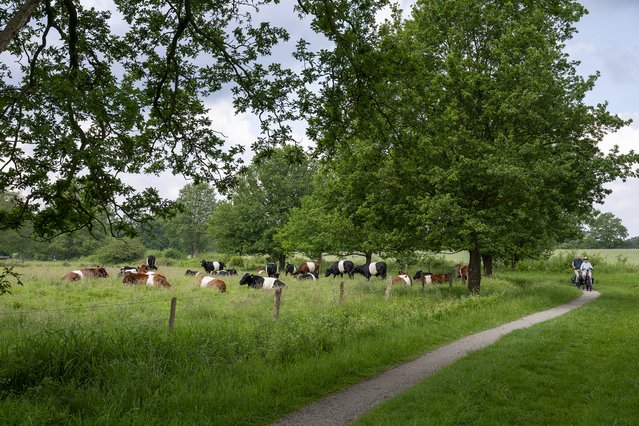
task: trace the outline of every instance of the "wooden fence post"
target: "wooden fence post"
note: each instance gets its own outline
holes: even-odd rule
[[[389,278],[389,282],[387,288],[385,292],[385,296],[384,297],[386,301],[389,297],[392,290],[392,282]]]
[[[279,318],[279,314],[281,299],[281,295],[282,291],[281,287],[277,287],[275,291],[274,302],[274,319],[276,322]]]
[[[176,313],[176,306],[177,298],[172,296],[170,309],[169,324],[169,331],[172,332],[174,328],[175,317]]]
[[[344,281],[341,281],[340,286],[340,293],[338,301],[338,305],[340,305],[343,303],[344,295]]]

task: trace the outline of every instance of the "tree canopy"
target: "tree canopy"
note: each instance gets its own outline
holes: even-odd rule
[[[296,92],[305,93],[304,78],[269,57],[274,48],[289,40],[287,29],[257,20],[259,8],[276,5],[285,16],[314,16],[313,27],[331,25],[334,11],[359,9],[372,13],[385,2],[300,0],[294,4],[272,0],[193,2],[189,0],[116,0],[111,11],[99,10],[83,0],[66,0],[55,4],[47,0],[0,0],[0,52],[5,60],[0,67],[0,170],[0,191],[21,193],[13,207],[0,211],[0,228],[12,230],[31,220],[35,236],[46,238],[83,228],[102,229],[115,235],[135,234],[136,224],[170,213],[175,204],[161,199],[155,187],[139,190],[126,183],[125,174],[170,172],[197,181],[214,182],[224,191],[238,170],[238,156],[245,146],[228,146],[204,102],[215,94],[232,94],[235,112],[254,112],[262,124],[262,133],[251,147],[257,152],[291,140],[290,121],[301,117]]]
[[[469,291],[479,293],[481,253],[498,254],[524,247],[541,252],[555,241],[552,235],[563,235],[609,193],[604,184],[618,178],[633,176],[638,157],[635,153],[620,154],[616,148],[604,154],[597,145],[604,135],[628,123],[608,112],[605,105],[588,106],[583,97],[592,88],[598,75],[583,78],[576,73],[576,65],[562,49],[574,31],[574,24],[586,11],[576,1],[493,1],[436,0],[416,2],[411,18],[401,25],[394,21],[381,27],[376,37],[368,39],[347,62],[335,50],[333,80],[322,85],[321,94],[314,104],[319,121],[311,121],[311,134],[317,135],[319,149],[329,154],[345,153],[344,145],[356,145],[362,139],[375,146],[377,161],[386,171],[377,191],[389,202],[379,204],[383,218],[393,218],[398,200],[407,206],[402,213],[414,229],[413,235],[400,234],[415,241],[415,247],[470,251]],[[379,176],[373,170],[367,177],[376,180]]]

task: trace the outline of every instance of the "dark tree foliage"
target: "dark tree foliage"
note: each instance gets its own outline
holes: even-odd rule
[[[225,146],[225,137],[215,130],[215,122],[204,104],[206,98],[217,93],[232,93],[236,112],[255,112],[262,125],[262,134],[251,146],[256,152],[290,140],[289,120],[298,119],[295,93],[301,88],[299,76],[269,58],[272,49],[290,38],[286,29],[255,20],[259,9],[280,2],[269,0],[195,2],[191,0],[114,0],[115,11],[98,10],[83,0],[26,0],[0,0],[0,51],[3,61],[0,67],[0,190],[21,193],[11,208],[0,210],[0,229],[16,229],[29,220],[33,224],[33,234],[44,239],[83,228],[109,232],[117,236],[135,233],[136,224],[169,214],[175,204],[160,198],[155,187],[140,191],[125,182],[125,174],[171,172],[198,181],[215,182],[220,190],[226,190],[239,169],[237,155],[244,150],[243,146]],[[295,8],[301,17],[333,8],[330,1],[300,1],[297,5],[282,4],[280,13],[290,15]]]

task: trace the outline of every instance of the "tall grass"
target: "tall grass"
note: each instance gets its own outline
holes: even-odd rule
[[[402,361],[466,335],[566,301],[579,295],[565,274],[526,275],[482,280],[482,296],[470,298],[460,285],[432,287],[421,293],[419,286],[395,288],[387,302],[383,297],[386,281],[345,280],[345,301],[338,306],[340,279],[322,279],[317,282],[296,281],[286,277],[279,321],[273,321],[273,293],[239,286],[237,277],[227,278],[228,292],[224,294],[196,287],[192,277],[182,276],[183,268],[164,267],[161,271],[173,286],[170,290],[123,285],[112,268],[110,278],[63,284],[59,278],[71,267],[50,265],[44,268],[23,270],[25,286],[15,288],[13,295],[0,297],[0,417],[10,424],[23,422],[87,424],[143,423],[218,424],[266,424],[302,405]],[[167,324],[171,297],[178,297],[175,331],[169,332]]]

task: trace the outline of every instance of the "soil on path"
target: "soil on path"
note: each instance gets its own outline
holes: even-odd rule
[[[348,424],[380,403],[392,398],[469,353],[490,345],[503,336],[515,330],[525,328],[559,316],[588,302],[599,296],[597,291],[583,292],[581,297],[564,304],[476,334],[471,335],[427,353],[412,361],[394,367],[371,378],[308,405],[280,419],[272,425],[283,426],[302,425],[307,426],[326,425],[335,426]]]

